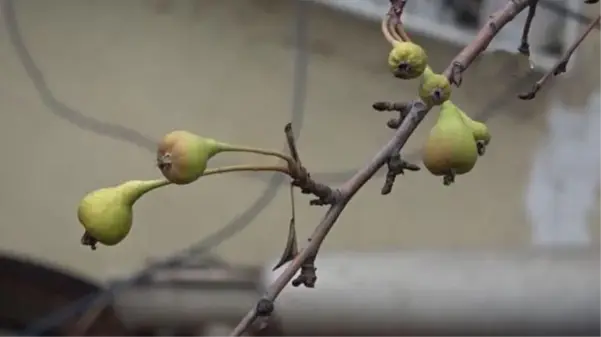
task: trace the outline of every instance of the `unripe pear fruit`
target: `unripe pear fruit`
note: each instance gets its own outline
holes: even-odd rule
[[[157,165],[166,179],[175,184],[182,185],[192,183],[202,176],[207,167],[208,160],[222,150],[222,144],[213,139],[202,137],[187,131],[178,130],[169,133],[163,137],[158,146],[157,153]]]
[[[434,73],[430,67],[426,67],[422,77],[422,80],[418,92],[419,96],[426,105],[430,107],[440,105],[451,97],[452,88],[450,82],[445,75]]]
[[[177,130],[165,135],[159,143],[157,151],[157,165],[164,177],[174,184],[182,185],[192,183],[202,176],[207,168],[208,161],[217,154],[223,152],[244,152],[276,157],[287,161],[291,165],[294,159],[279,152],[271,150],[249,147],[229,144],[217,141],[213,139],[203,137],[187,131]]]
[[[91,246],[92,249],[96,249],[96,243],[99,242],[108,246],[116,245],[124,239],[131,230],[133,218],[133,206],[135,202],[148,192],[157,188],[168,185],[169,181],[162,180],[150,180],[146,181],[136,180],[128,181],[117,186],[99,189],[88,193],[80,202],[77,212],[79,221],[86,230],[82,238],[82,244]]]
[[[478,153],[477,146],[471,131],[463,121],[457,110],[447,103],[443,103],[441,107],[439,118],[434,126],[431,130],[423,149],[423,159],[424,165],[433,175],[445,177],[445,185],[450,184],[454,180],[454,176],[467,173],[474,167],[478,157]]]
[[[427,54],[421,46],[411,42],[395,42],[392,49],[389,54],[388,59],[388,64],[395,77],[408,80],[409,79],[413,79],[418,77],[423,73],[427,66],[428,60]]]

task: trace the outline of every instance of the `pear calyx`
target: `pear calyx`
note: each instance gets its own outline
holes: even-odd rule
[[[84,226],[85,231],[81,239],[83,245],[90,246],[94,251],[98,242],[108,246],[116,245],[124,239],[131,230],[133,218],[133,204],[145,194],[157,188],[168,185],[169,181],[162,180],[149,180],[145,181],[137,180],[128,181],[117,186],[99,189],[91,192],[84,196],[80,202],[77,211],[78,221]]]
[[[157,153],[157,166],[165,178],[174,184],[183,185],[192,183],[202,176],[207,167],[208,161],[215,155],[220,152],[222,147],[220,143],[213,139],[205,138],[190,132],[181,130],[177,130],[166,134],[158,144]]]

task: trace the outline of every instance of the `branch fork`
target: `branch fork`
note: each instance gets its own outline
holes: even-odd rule
[[[331,205],[337,202],[341,196],[339,190],[333,189],[326,185],[315,181],[311,178],[310,174],[302,165],[296,145],[291,123],[287,123],[285,127],[286,140],[290,153],[292,159],[289,163],[289,172],[292,179],[292,185],[300,188],[302,194],[312,194],[318,198],[310,201],[310,205],[316,205],[320,206],[327,205]]]
[[[550,79],[566,72],[566,67],[572,56],[578,47],[590,33],[593,29],[599,25],[601,20],[601,15],[598,15],[585,29],[566,51],[556,63],[553,68],[548,71],[540,80],[535,83],[530,91],[525,93],[519,94],[518,97],[523,100],[530,100],[534,99],[536,95]]]

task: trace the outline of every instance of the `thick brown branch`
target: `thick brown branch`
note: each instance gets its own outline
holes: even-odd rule
[[[462,74],[471,64],[489,45],[492,40],[503,26],[514,18],[529,5],[530,0],[510,0],[502,9],[494,13],[489,19],[484,26],[478,33],[473,41],[460,52],[454,60],[447,68],[444,73],[449,79],[451,83],[460,86],[462,81]]]
[[[374,176],[376,172],[387,163],[391,155],[399,151],[405,144],[410,136],[429,111],[423,102],[417,101],[412,106],[410,111],[389,142],[375,155],[373,159],[340,187],[340,197],[328,210],[319,224],[312,233],[308,244],[287,266],[275,281],[271,284],[263,298],[273,302],[281,292],[290,282],[301,268],[307,259],[314,257],[325,238],[351,199],[364,184]],[[479,32],[474,40],[460,52],[445,71],[445,75],[450,79],[455,79],[454,83],[460,82],[461,74],[490,43],[494,37],[502,27],[528,6],[529,0],[510,0],[505,7],[494,14],[484,28]],[[231,335],[236,336],[242,335],[258,316],[256,306],[241,320]]]
[[[556,63],[553,68],[548,71],[540,80],[535,83],[530,91],[517,96],[523,100],[529,100],[534,99],[536,95],[542,88],[551,78],[556,76],[566,71],[567,65],[571,57],[578,47],[595,27],[599,25],[601,17],[601,15],[591,22],[578,38],[572,44],[560,59]]]

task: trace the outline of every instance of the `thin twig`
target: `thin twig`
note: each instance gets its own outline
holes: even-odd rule
[[[405,170],[414,171],[419,171],[421,167],[410,163],[402,159],[400,153],[400,148],[391,154],[387,161],[387,172],[385,182],[381,190],[381,195],[386,195],[391,192],[397,176],[404,174]],[[387,122],[387,126],[392,129],[398,129],[401,125],[403,121],[408,115],[412,107],[412,103],[398,102],[376,102],[371,105],[376,111],[395,111],[399,114],[397,118],[392,118]]]
[[[203,176],[207,176],[220,174],[224,173],[237,172],[251,171],[256,172],[279,172],[290,176],[291,173],[288,167],[279,165],[235,165],[231,166],[227,166],[208,169],[204,172]]]
[[[560,59],[556,63],[553,68],[548,71],[540,80],[535,83],[530,91],[522,94],[519,94],[518,97],[523,100],[529,100],[534,99],[536,95],[549,80],[554,77],[562,73],[566,72],[567,65],[571,57],[575,51],[593,29],[600,23],[601,15],[598,15],[596,19],[591,22],[578,38],[572,44]]]
[[[529,7],[528,13],[523,29],[520,46],[518,47],[518,51],[522,54],[526,56],[530,56],[529,32],[530,32],[532,22],[535,16],[538,4],[538,0],[531,0]]]
[[[372,108],[377,111],[394,111],[398,112],[398,117],[390,119],[387,123],[387,126],[392,129],[398,129],[403,121],[409,113],[411,107],[411,103],[401,102],[391,102],[379,101],[381,102],[376,102],[372,104]]]

